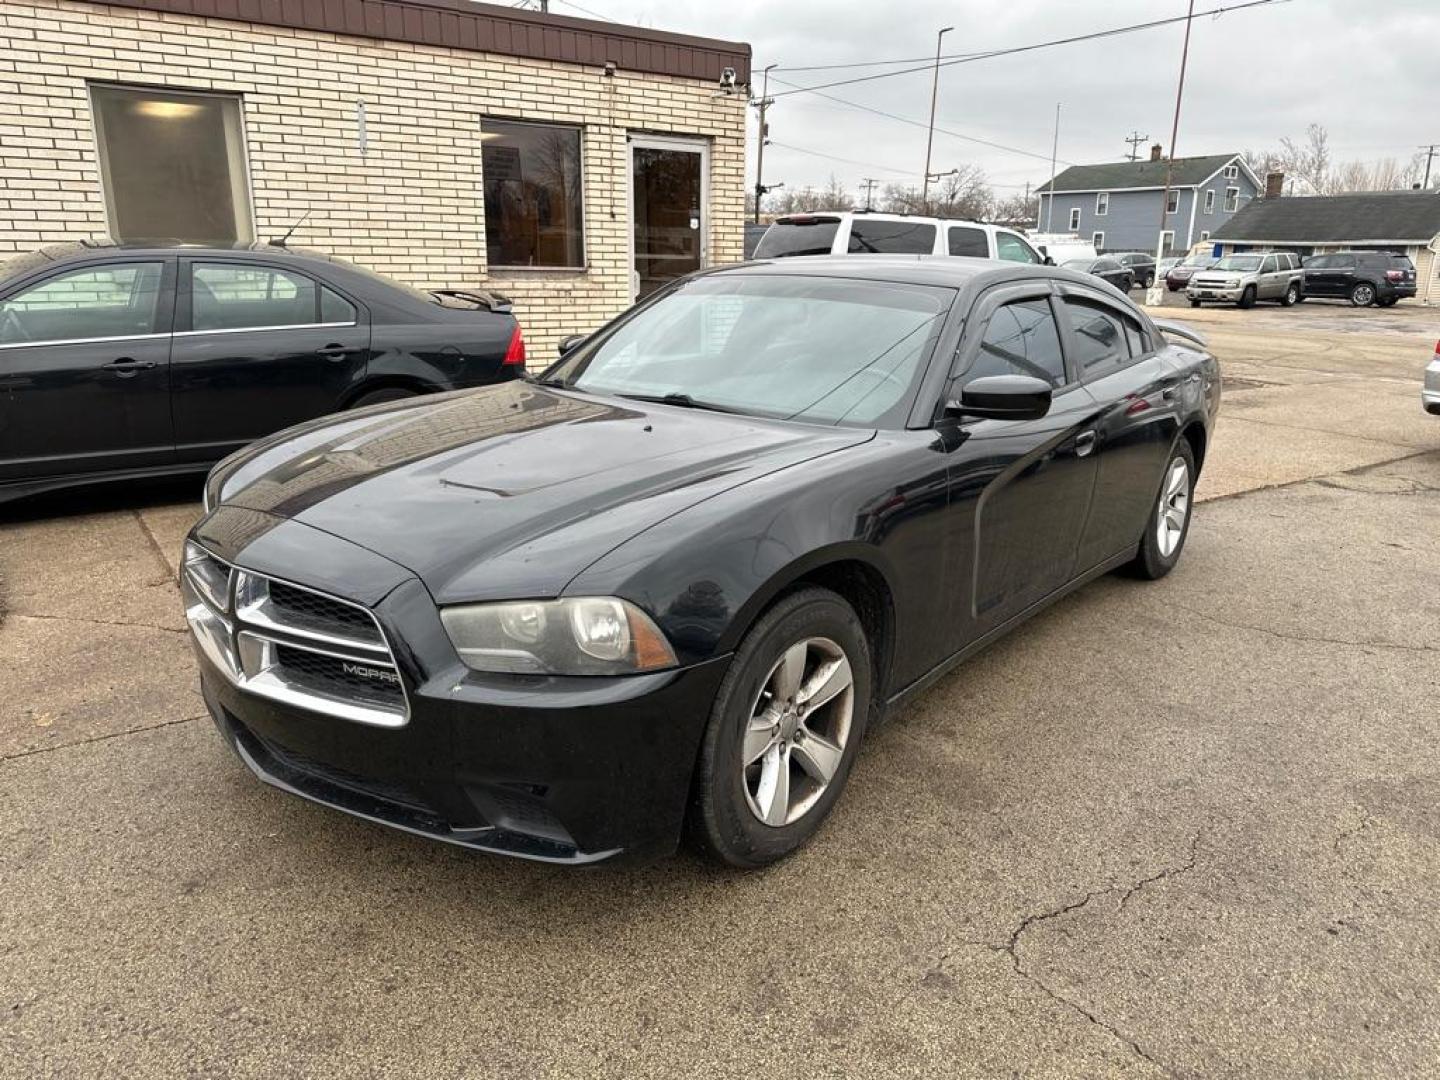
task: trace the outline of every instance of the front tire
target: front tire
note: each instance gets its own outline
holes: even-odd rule
[[[785,597],[762,616],[744,637],[716,697],[702,742],[689,819],[691,837],[709,856],[735,867],[756,868],[788,856],[812,838],[842,792],[867,726],[871,702],[872,672],[867,634],[850,604],[827,589],[808,588]]]
[[[1254,286],[1246,286],[1243,290],[1241,295],[1236,305],[1242,309],[1248,309],[1254,306],[1256,299],[1256,290]]]
[[[1176,442],[1162,478],[1157,500],[1150,515],[1135,558],[1127,567],[1133,575],[1148,580],[1157,580],[1168,574],[1178,562],[1186,541],[1194,501],[1193,494],[1196,471],[1193,453],[1188,441],[1182,436]]]
[[[1199,299],[1192,299],[1189,301],[1191,308],[1197,308],[1201,307],[1202,303]]]
[[[1374,287],[1367,283],[1362,282],[1355,285],[1350,294],[1350,301],[1353,306],[1360,307],[1370,306],[1375,303],[1376,295]]]

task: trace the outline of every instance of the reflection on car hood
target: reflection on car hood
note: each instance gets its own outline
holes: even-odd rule
[[[819,427],[601,398],[520,383],[511,383],[333,419],[263,445],[228,472],[222,494],[225,505],[295,519],[377,552],[418,574],[441,603],[492,598],[553,596],[589,563],[650,526],[738,484],[874,438],[869,430]]]

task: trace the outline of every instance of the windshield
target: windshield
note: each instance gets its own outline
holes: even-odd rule
[[[760,259],[807,255],[829,255],[839,224],[839,219],[830,217],[776,222],[770,226],[755,248],[753,258]]]
[[[1194,268],[1210,268],[1218,261],[1212,256],[1192,256],[1185,259],[1182,265]]]
[[[1062,268],[1070,269],[1084,272],[1088,272],[1096,264],[1096,260],[1086,259],[1073,259],[1067,261],[1062,264]]]
[[[714,275],[691,280],[622,321],[607,335],[579,349],[546,373],[546,380],[590,392],[651,399],[682,394],[687,400],[679,403],[813,423],[903,427],[906,410],[933,339],[952,300],[953,289],[908,284],[812,277]]]
[[[1223,271],[1239,271],[1244,272],[1257,270],[1261,263],[1261,256],[1233,255],[1220,259],[1213,268]]]

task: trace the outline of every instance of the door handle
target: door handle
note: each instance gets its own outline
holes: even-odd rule
[[[336,343],[332,343],[316,350],[317,354],[333,361],[338,361],[343,359],[356,350]]]
[[[148,370],[156,367],[156,361],[138,361],[132,358],[123,357],[103,366],[102,369],[113,372],[122,379],[132,377],[141,370]]]
[[[1078,434],[1075,439],[1075,452],[1077,457],[1084,457],[1089,455],[1095,447],[1097,438],[1095,430],[1087,430]]]

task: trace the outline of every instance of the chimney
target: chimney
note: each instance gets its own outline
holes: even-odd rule
[[[1280,171],[1270,171],[1265,174],[1264,198],[1268,199],[1280,197],[1283,193],[1283,187],[1286,175]]]
[[[1162,148],[1161,144],[1157,143],[1150,146],[1150,161],[1155,162],[1162,160]]]

